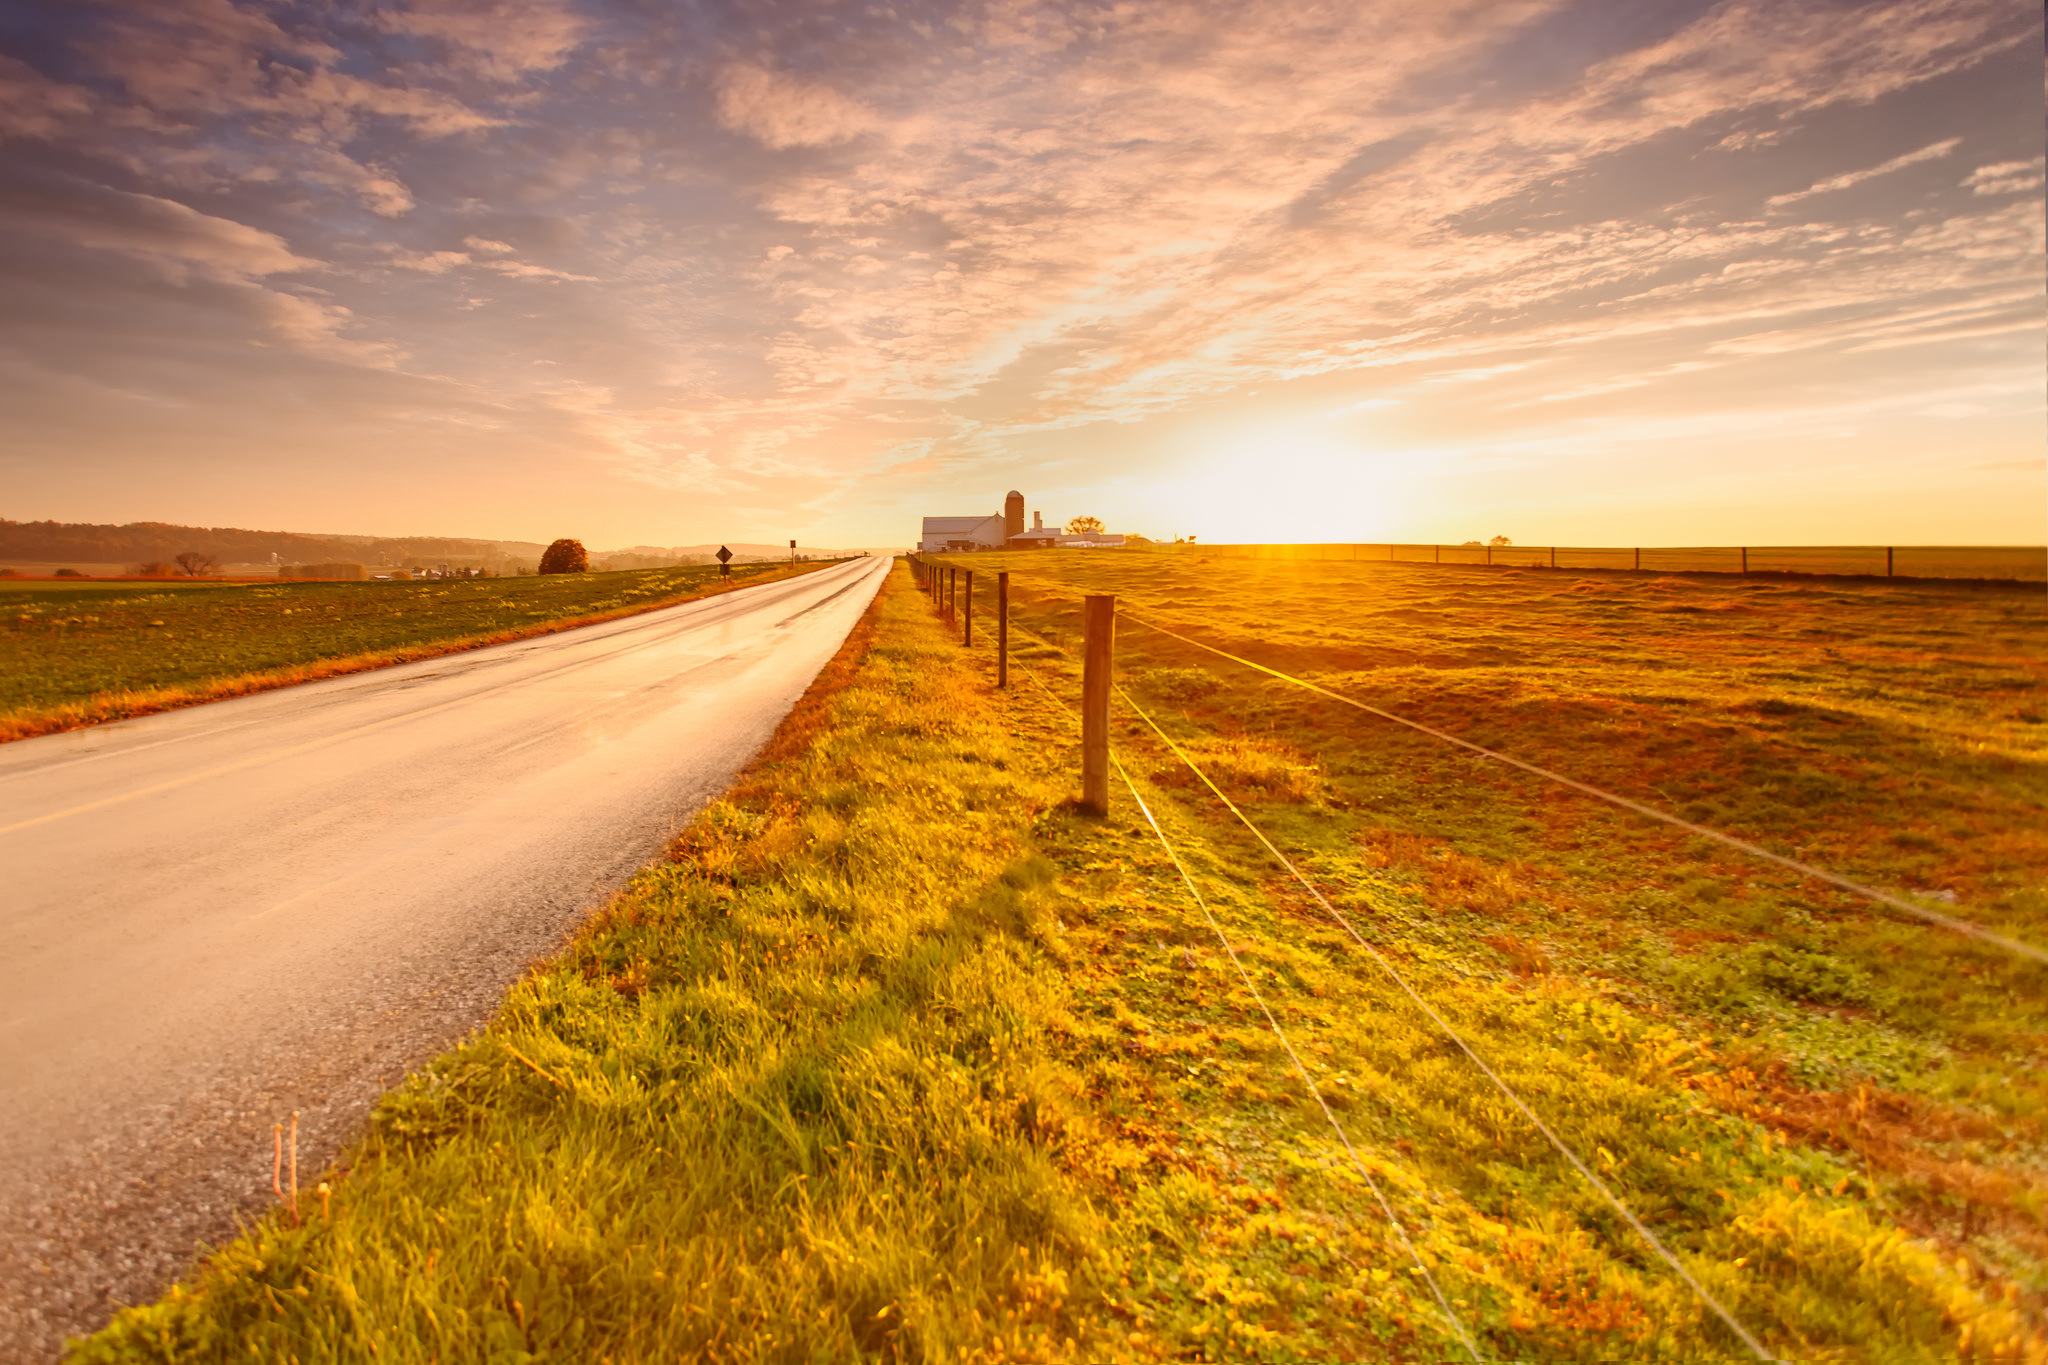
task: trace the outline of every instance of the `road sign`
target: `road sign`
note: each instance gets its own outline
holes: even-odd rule
[[[732,559],[733,555],[729,548],[721,546],[715,557],[723,564],[727,563]]]

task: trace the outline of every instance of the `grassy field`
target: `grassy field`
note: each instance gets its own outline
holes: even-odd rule
[[[1477,1026],[1544,1037],[1559,996],[1626,1014],[1639,1041],[1607,1055],[1674,1052],[1671,1099],[1754,1121],[1837,1172],[1800,1216],[1897,1231],[2012,1302],[2037,1336],[2048,1291],[2043,1119],[2048,1117],[2048,973],[2001,954],[1314,697],[1137,625],[1146,619],[1393,711],[1892,891],[1928,893],[1930,906],[2048,947],[2048,613],[2036,590],[1976,591],[1925,584],[1814,586],[1355,565],[1202,564],[1172,555],[973,557],[977,570],[1012,567],[1017,621],[1059,646],[1076,645],[1079,592],[1117,591],[1125,617],[1118,654],[1132,691],[1282,843],[1308,859],[1326,894],[1348,893],[1442,981],[1483,980],[1470,1014]],[[1305,898],[1272,874],[1213,809],[1200,817],[1201,837],[1244,854],[1239,876],[1264,877],[1267,903],[1298,913]],[[1569,1030],[1529,1061],[1552,1068],[1582,1064]],[[1196,798],[1196,781],[1175,761],[1154,760],[1153,778]],[[1597,1123],[1585,1129],[1585,1147],[1622,1153]],[[1827,1358],[1822,1336],[1793,1354]],[[1710,1163],[1714,1146],[1676,1145]],[[1567,1088],[1546,1113],[1577,1107]],[[1651,1183],[1653,1207],[1676,1195]]]
[[[393,582],[277,582],[230,584],[172,580],[124,583],[0,581],[0,741],[528,636],[689,600],[729,588],[714,566],[610,573]],[[823,566],[736,566],[729,586],[760,583]]]
[[[1342,561],[1637,571],[1660,573],[1745,573],[1758,576],[1839,576],[2003,580],[2039,583],[2048,579],[2048,551],[2039,546],[1895,546],[1609,547],[1572,547],[1330,543],[1172,547],[1172,552],[1220,557],[1292,561]]]
[[[1741,1346],[1125,709],[1114,741],[1248,974],[1242,978],[1125,793],[1107,822],[1073,814],[1078,592],[1119,592],[1125,685],[1773,1354],[1803,1361],[2045,1361],[2044,972],[1364,718],[1136,626],[1133,614],[1888,887],[1945,893],[1937,905],[2039,943],[2048,940],[2041,603],[2030,595],[1231,563],[1165,555],[1016,556],[1017,686],[995,693],[986,643],[960,650],[899,575],[756,767],[560,957],[517,989],[492,1027],[387,1098],[366,1138],[291,1218],[269,1217],[161,1302],[128,1312],[79,1359],[1448,1360],[1467,1355],[1360,1172],[1376,1182],[1486,1361],[1735,1360]],[[1246,984],[1256,987],[1359,1152],[1350,1160]]]

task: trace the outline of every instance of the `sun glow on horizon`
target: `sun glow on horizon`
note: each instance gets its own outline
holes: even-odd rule
[[[1249,542],[1373,541],[1391,538],[1418,521],[1427,498],[1421,486],[1427,464],[1410,451],[1371,449],[1332,430],[1323,422],[1309,419],[1220,436],[1206,453],[1193,458],[1158,501],[1159,510],[1212,543]]]

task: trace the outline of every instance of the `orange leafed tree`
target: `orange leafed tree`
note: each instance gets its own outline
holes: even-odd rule
[[[556,540],[549,545],[541,558],[538,570],[539,574],[580,573],[589,571],[588,557],[584,546],[577,540],[564,538]]]

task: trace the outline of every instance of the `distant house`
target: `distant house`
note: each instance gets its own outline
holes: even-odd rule
[[[1009,547],[1020,549],[1112,547],[1123,547],[1127,541],[1125,535],[1120,533],[1068,533],[1056,527],[1044,527],[1041,513],[1033,513],[1034,522],[1033,529],[1009,536]]]

